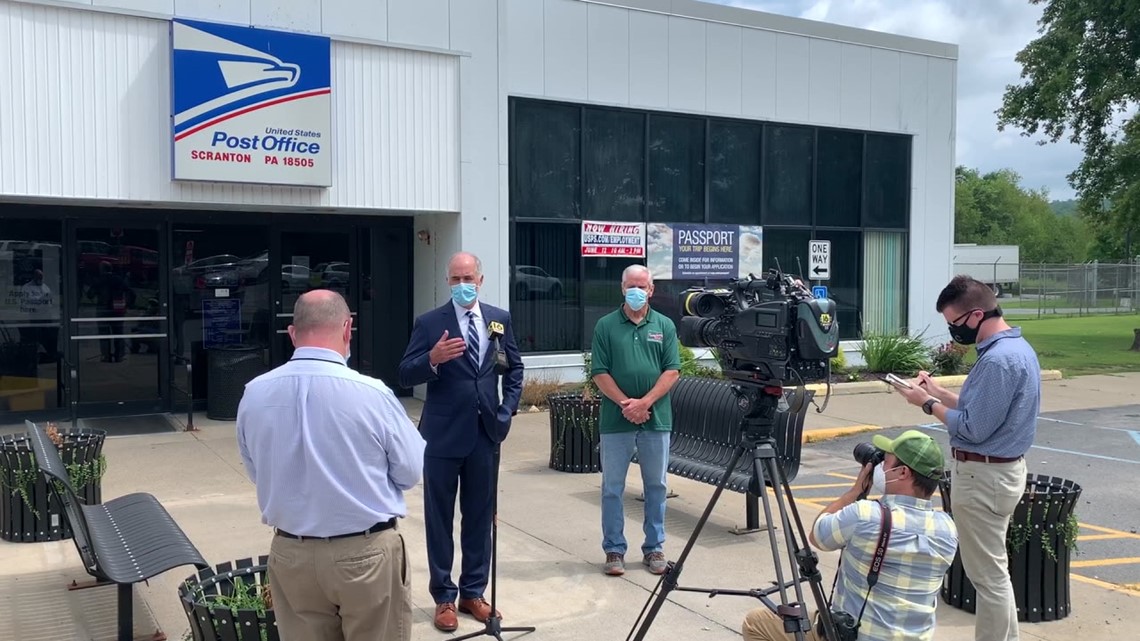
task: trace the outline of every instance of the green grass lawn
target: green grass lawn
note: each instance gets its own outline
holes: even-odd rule
[[[1134,336],[1133,329],[1140,328],[1140,315],[1107,315],[1101,316],[1031,319],[1009,319],[1010,324],[1022,328],[1023,334],[1037,352],[1043,369],[1059,369],[1066,376],[1128,371],[1140,371],[1140,352],[1129,351]],[[969,355],[971,362],[976,356],[972,349]]]

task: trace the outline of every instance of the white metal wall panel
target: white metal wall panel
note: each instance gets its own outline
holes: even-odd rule
[[[864,130],[870,127],[871,101],[871,50],[864,46],[842,44],[842,58],[841,85],[843,126]]]
[[[192,202],[258,206],[289,206],[458,211],[458,63],[456,57],[337,42],[333,44],[333,130],[335,134],[333,188],[321,189],[211,183],[176,183],[170,180],[170,121],[169,23],[165,21],[17,3],[0,3],[0,32],[10,36],[0,43],[0,194],[106,200],[180,203]]]
[[[261,26],[295,31],[316,32],[321,32],[321,0],[250,0],[251,26]]]
[[[871,51],[871,128],[875,129],[896,130],[900,128],[899,108],[900,92],[900,52],[875,49]]]
[[[703,111],[706,107],[706,43],[705,22],[670,16],[669,20],[668,39],[668,66],[669,108],[691,111]]]
[[[773,88],[776,95],[776,118],[787,121],[805,121],[810,107],[810,88],[809,81],[811,76],[810,53],[810,40],[805,37],[787,34],[776,34],[776,82]]]
[[[450,34],[449,11],[449,0],[387,0],[388,41],[443,49],[449,47]],[[367,4],[367,0],[357,0],[347,9],[351,11],[352,7]],[[383,1],[375,3],[383,5]]]
[[[95,7],[102,7],[123,9],[144,12],[148,12],[162,14],[174,14],[174,0],[94,0],[84,4],[90,4]],[[242,3],[248,5],[248,0]],[[219,3],[215,0],[215,5]]]
[[[175,0],[174,13],[180,17],[191,19],[209,20],[237,24],[249,24],[251,17],[251,6],[249,0]],[[326,5],[337,0],[325,0]]]
[[[841,123],[843,104],[841,97],[842,44],[813,38],[809,46],[810,55],[809,108],[808,112],[809,120],[817,124],[837,125]]]
[[[544,63],[545,95],[555,98],[582,99],[587,95],[587,5],[579,2],[548,3],[545,8],[543,24],[544,34]]]
[[[630,24],[630,49],[629,53],[630,67],[630,101],[632,105],[654,108],[667,108],[669,103],[669,82],[668,61],[669,21],[667,16],[642,12],[628,12]]]
[[[628,11],[601,5],[587,5],[588,16],[587,38],[587,62],[588,99],[596,102],[628,104],[630,96],[630,28]]]
[[[500,35],[508,41],[504,55],[508,82],[501,83],[502,89],[511,93],[535,95],[544,95],[544,57],[543,53],[544,41],[544,3],[533,0],[506,0],[499,5],[505,13],[505,33]]]
[[[742,27],[712,23],[707,25],[706,84],[706,106],[709,112],[733,115],[741,115],[742,75]]]
[[[388,41],[388,3],[384,0],[376,0],[365,2],[358,0],[323,0],[321,7],[321,31],[325,33],[382,41]],[[180,14],[182,0],[178,0]]]
[[[744,29],[742,35],[742,112],[745,116],[761,119],[774,118],[776,111],[776,96],[775,89],[777,81],[776,34],[771,32],[752,29]]]

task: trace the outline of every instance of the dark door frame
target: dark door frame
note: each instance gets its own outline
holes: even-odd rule
[[[134,217],[122,216],[120,211],[108,210],[120,214],[120,220],[109,217],[67,217],[64,221],[64,247],[73,250],[64,256],[63,291],[67,293],[63,309],[64,321],[62,331],[65,342],[64,356],[65,376],[61,376],[66,386],[66,401],[72,418],[161,413],[168,411],[170,404],[170,351],[169,347],[170,325],[169,302],[169,225],[164,216],[147,222]],[[111,228],[149,230],[154,232],[157,242],[159,315],[165,319],[160,322],[161,334],[157,368],[158,394],[154,399],[144,400],[93,402],[85,403],[80,401],[79,388],[83,382],[79,379],[78,354],[79,345],[75,330],[82,284],[76,282],[79,256],[77,231],[89,228]]]
[[[273,278],[274,274],[280,275],[282,263],[282,235],[294,233],[334,233],[347,235],[350,271],[346,301],[354,318],[354,338],[351,346],[353,351],[359,353],[359,331],[357,323],[360,299],[360,268],[358,235],[360,231],[360,225],[352,220],[338,220],[322,216],[318,221],[309,222],[281,221],[271,227],[268,264],[272,322],[270,330],[270,359],[271,367],[279,366],[286,361],[278,336],[283,333],[288,324],[287,320],[292,314],[292,308],[285,309],[280,277]]]

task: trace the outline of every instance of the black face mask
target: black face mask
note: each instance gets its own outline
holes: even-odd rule
[[[981,319],[976,327],[971,328],[964,322],[961,324],[954,324],[978,310],[972,310],[958,317],[955,322],[948,325],[950,336],[956,342],[963,345],[972,345],[976,343],[978,334],[981,326],[988,319],[1002,316],[1002,312],[999,306],[993,310],[984,312]]]

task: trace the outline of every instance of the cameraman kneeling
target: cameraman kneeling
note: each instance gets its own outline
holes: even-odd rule
[[[901,639],[927,641],[934,637],[936,597],[957,549],[957,530],[950,516],[935,510],[931,499],[943,470],[943,455],[937,442],[918,430],[908,430],[892,441],[878,434],[872,441],[886,456],[879,465],[865,464],[853,487],[819,514],[809,537],[813,545],[822,550],[842,549],[837,583],[834,590],[831,611],[850,614],[849,628],[857,625],[857,637],[860,641]],[[785,640],[791,637],[776,616],[763,606],[747,613],[741,630],[746,641]],[[876,585],[868,591],[868,575],[885,519],[882,506],[889,508],[889,535]],[[866,495],[871,480],[880,497],[879,501],[859,500]],[[814,641],[822,638],[818,625],[804,637]],[[840,633],[840,639],[856,637]],[[842,615],[834,617],[839,626]]]

